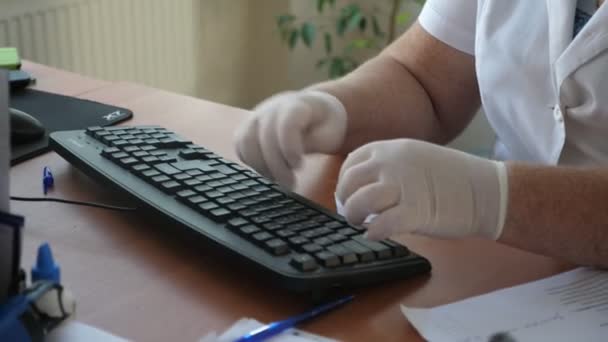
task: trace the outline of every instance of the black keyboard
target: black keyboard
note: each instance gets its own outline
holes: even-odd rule
[[[207,242],[219,247],[244,263],[258,267],[262,276],[283,287],[296,292],[322,293],[329,289],[359,287],[429,272],[431,267],[428,261],[392,240],[370,241],[363,238],[364,229],[347,223],[343,217],[332,213],[304,198],[282,188],[255,172],[229,160],[166,129],[154,126],[91,127],[86,130],[55,132],[50,135],[50,146],[73,165],[102,182],[129,194],[144,207],[155,211],[171,221],[195,232]]]

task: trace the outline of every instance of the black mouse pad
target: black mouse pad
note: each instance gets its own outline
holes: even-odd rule
[[[24,89],[11,92],[10,103],[11,107],[27,113],[38,119],[44,126],[46,130],[45,136],[36,141],[24,144],[11,144],[11,166],[48,151],[48,137],[50,133],[57,131],[82,129],[92,126],[106,126],[118,123],[132,117],[132,112],[127,109],[108,105],[92,101],[30,89]]]

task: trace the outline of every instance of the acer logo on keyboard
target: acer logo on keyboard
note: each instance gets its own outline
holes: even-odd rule
[[[119,118],[125,114],[119,110],[110,113],[103,116],[102,117],[102,118],[109,122],[113,121]]]

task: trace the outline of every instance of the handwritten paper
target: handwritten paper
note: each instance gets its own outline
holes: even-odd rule
[[[424,338],[430,341],[450,341],[467,342],[488,341],[489,337],[498,332],[507,332],[517,341],[608,341],[608,272],[587,268],[579,268],[574,270],[541,280],[497,291],[450,304],[428,309],[408,308],[402,305],[402,312]]]

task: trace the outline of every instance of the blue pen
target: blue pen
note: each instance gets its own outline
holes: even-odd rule
[[[324,313],[340,306],[352,300],[354,296],[350,295],[335,301],[321,305],[309,311],[287,319],[270,323],[254,330],[239,338],[234,342],[259,342],[276,335],[300,323],[319,316]]]
[[[53,187],[54,183],[54,179],[50,169],[47,165],[43,169],[43,180],[42,178],[43,186],[43,191],[45,195],[46,195],[49,189]]]

